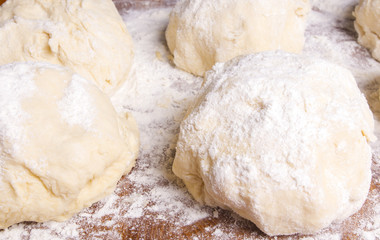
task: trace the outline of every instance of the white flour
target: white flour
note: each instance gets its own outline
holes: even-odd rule
[[[71,81],[65,90],[63,98],[57,103],[62,119],[70,125],[80,125],[87,130],[91,131],[96,112],[95,111],[95,105],[92,99],[86,89],[86,85],[89,84],[85,79],[78,75],[74,74]]]
[[[19,144],[23,142],[24,128],[22,127],[23,121],[30,116],[22,109],[21,101],[32,95],[36,89],[34,81],[33,82],[34,72],[31,66],[25,64],[17,65],[9,64],[11,65],[5,65],[0,68],[2,74],[0,78],[2,85],[0,89],[0,135],[1,143],[10,141],[9,148],[12,152],[8,154],[12,154],[18,151],[20,147]],[[2,171],[2,160],[0,160],[0,176]],[[16,79],[20,81],[13,81]]]
[[[360,1],[358,0],[310,0],[311,4],[312,5],[314,10],[318,11],[322,11],[328,14],[344,18],[348,18],[352,19],[354,18],[352,14],[353,8]]]
[[[202,84],[202,80],[175,68],[170,64],[164,33],[168,20],[170,9],[156,9],[142,12],[133,11],[121,13],[133,38],[135,47],[135,58],[129,86],[125,85],[112,100],[118,111],[131,111],[138,122],[141,133],[141,145],[136,167],[129,175],[121,179],[115,193],[81,212],[66,222],[60,223],[53,222],[15,225],[6,230],[0,231],[0,239],[25,239],[32,240],[55,239],[123,239],[126,235],[133,239],[150,239],[151,235],[143,235],[152,232],[161,232],[153,224],[161,224],[166,232],[183,233],[183,225],[195,232],[197,221],[205,218],[210,220],[210,224],[205,230],[205,235],[191,235],[191,239],[204,239],[209,236],[214,239],[236,239],[236,231],[243,232],[239,239],[270,239],[258,232],[252,224],[231,212],[201,206],[195,202],[171,171],[179,124],[188,106],[194,99]],[[380,64],[372,59],[365,49],[356,43],[352,22],[333,17],[331,13],[313,11],[309,17],[309,22],[306,32],[306,42],[305,53],[326,59],[349,68],[357,78],[359,86],[366,96],[376,119],[380,119],[380,105],[377,90],[380,86]],[[368,202],[377,202],[362,216],[356,229],[348,229],[356,232],[359,239],[379,239],[379,192],[372,191],[368,198]],[[302,237],[303,240],[320,240],[341,239],[344,233],[345,224],[334,224],[316,236]],[[380,143],[376,142],[373,146],[374,156],[373,172],[377,173],[375,181],[379,184],[380,164]],[[380,138],[380,123],[376,121],[377,137]],[[96,225],[98,232],[86,231]],[[347,222],[358,222],[352,217]],[[292,239],[291,236],[277,239]],[[337,2],[345,4],[343,0]]]

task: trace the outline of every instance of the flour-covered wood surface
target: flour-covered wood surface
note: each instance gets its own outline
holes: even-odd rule
[[[66,222],[30,223],[20,223],[0,232],[0,239],[165,239],[314,239],[318,240],[331,239],[380,239],[380,140],[372,144],[373,154],[372,170],[373,174],[371,188],[366,202],[360,211],[343,222],[334,224],[314,236],[298,236],[269,237],[259,231],[254,224],[227,210],[202,206],[195,202],[182,183],[172,172],[171,167],[174,157],[179,125],[189,105],[195,98],[202,85],[202,79],[175,68],[171,61],[171,57],[167,48],[164,34],[168,21],[171,7],[175,1],[171,0],[162,1],[114,0],[115,4],[123,18],[134,41],[135,55],[134,64],[128,81],[112,98],[112,102],[118,111],[130,111],[137,120],[141,134],[140,154],[135,167],[129,175],[123,177],[112,195],[77,214]],[[380,86],[380,63],[372,59],[368,51],[356,42],[357,36],[353,26],[352,10],[357,1],[353,0],[336,0],[332,1],[314,0],[312,12],[308,16],[304,54],[334,62],[351,70],[355,77],[361,90],[366,97],[374,116],[376,136],[380,139],[380,103],[378,90]]]

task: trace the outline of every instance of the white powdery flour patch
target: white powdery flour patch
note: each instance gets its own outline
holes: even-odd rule
[[[71,81],[65,90],[64,96],[58,103],[59,111],[63,120],[67,122],[70,125],[79,125],[87,130],[91,130],[92,125],[95,117],[95,109],[94,105],[93,100],[90,95],[86,89],[86,85],[90,84],[87,80],[76,74],[74,74]]]
[[[1,72],[0,77],[1,86],[0,91],[0,137],[1,145],[5,144],[6,142],[13,148],[9,154],[19,151],[20,145],[23,141],[24,136],[23,121],[28,118],[28,114],[22,109],[22,101],[26,98],[32,96],[36,88],[35,84],[33,80],[34,76],[34,71],[32,71],[32,66],[27,64],[13,65],[15,64],[8,64],[0,67]],[[0,160],[2,162],[3,157]]]
[[[354,8],[354,6],[358,4],[360,0],[348,0],[338,1],[314,0],[310,0],[311,4],[313,8],[314,9],[318,11],[323,11],[335,16],[337,16],[343,18],[353,18],[352,12]]]
[[[369,196],[368,201],[372,201],[375,202],[375,203],[370,216],[367,216],[368,219],[364,220],[361,220],[359,223],[360,230],[356,231],[356,234],[362,238],[362,239],[369,240],[375,240],[380,239],[380,203],[378,202],[376,203],[378,200],[380,193],[379,191],[377,194],[373,194]]]
[[[129,205],[129,208],[124,217],[129,218],[139,218],[143,216],[144,214],[144,210],[151,199],[145,195],[136,193],[133,193],[132,195],[127,198],[123,199],[124,200],[123,203]]]
[[[160,219],[170,221],[170,218],[177,219],[175,223],[176,225],[185,226],[202,219],[210,216],[210,213],[197,204],[186,205],[186,203],[189,203],[189,199],[190,195],[184,193],[176,187],[171,186],[163,187],[155,187],[149,194],[152,199],[154,199],[154,204],[146,209],[153,212],[160,213],[159,217]],[[166,213],[170,213],[169,215]]]
[[[61,240],[63,235],[64,237],[74,239],[78,239],[79,233],[77,229],[78,225],[70,221],[68,221],[63,224],[58,222],[49,222],[42,224],[35,224],[35,226],[28,231],[28,226],[24,224],[17,224],[12,226],[7,229],[3,230],[0,234],[0,239],[9,240],[21,239],[36,240]]]
[[[341,240],[342,238],[341,234],[337,234],[323,233],[325,234],[321,234],[315,237],[304,237],[299,240]],[[291,238],[288,239],[291,240]]]
[[[34,72],[31,66],[26,64],[14,65],[16,64],[0,65],[0,79],[1,84],[0,93],[0,189],[2,189],[2,184],[1,184],[4,173],[4,168],[7,160],[10,159],[8,155],[12,155],[21,151],[22,145],[25,140],[23,122],[30,116],[22,109],[22,101],[26,98],[32,96],[37,88],[33,80],[34,76]]]
[[[165,220],[182,226],[190,224],[209,216],[209,212],[193,201],[187,192],[176,185],[170,167],[172,159],[171,152],[175,147],[177,130],[179,124],[188,105],[194,97],[202,83],[202,79],[193,76],[172,66],[168,60],[169,53],[162,37],[167,25],[170,9],[156,9],[156,10],[141,12],[142,11],[131,12],[122,16],[127,24],[127,28],[132,35],[135,45],[135,55],[134,64],[130,78],[132,85],[125,85],[112,99],[116,108],[131,110],[137,120],[141,134],[141,149],[140,158],[135,169],[127,178],[138,189],[147,189],[143,191],[138,191],[122,198],[123,203],[130,206],[125,216],[129,218],[138,218],[145,214],[153,214],[157,220]]]

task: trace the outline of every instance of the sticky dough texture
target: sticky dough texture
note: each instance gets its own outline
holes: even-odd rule
[[[363,46],[367,48],[371,51],[373,58],[380,62],[380,20],[379,22],[380,16],[380,0],[361,0],[355,8],[354,15],[356,18],[354,24],[356,31],[358,34],[358,42]]]
[[[224,62],[240,55],[256,52],[280,49],[291,52],[301,52],[304,44],[304,34],[306,15],[310,9],[308,0],[212,0],[179,0],[171,13],[166,33],[167,44],[173,56],[173,61],[177,67],[193,74],[201,76],[217,62]]]
[[[372,114],[351,73],[346,69],[324,61],[280,52],[268,52],[236,58],[224,64],[219,63],[205,76],[206,84],[193,106],[189,110],[180,126],[180,132],[173,167],[174,173],[183,180],[189,191],[197,201],[208,205],[231,209],[243,217],[252,221],[264,232],[270,235],[284,235],[298,233],[308,234],[317,232],[334,221],[344,219],[357,211],[365,201],[369,189],[371,177],[371,149],[368,142],[375,139],[373,132],[374,124]]]
[[[77,212],[111,193],[122,175],[129,172],[134,165],[138,153],[139,135],[136,123],[131,115],[119,116],[115,111],[108,97],[89,81],[63,67],[46,63],[18,63],[0,66],[0,79],[2,86],[0,92],[0,229],[22,221],[35,221],[39,222],[51,220],[63,221]]]
[[[115,92],[122,83],[126,81],[131,65],[133,57],[132,40],[126,28],[124,23],[111,0],[7,0],[0,8],[0,65],[17,61],[43,61],[67,66],[87,79],[92,80],[104,91],[110,95]]]

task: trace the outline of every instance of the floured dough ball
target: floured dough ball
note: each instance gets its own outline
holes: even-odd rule
[[[224,64],[218,63],[206,76],[207,83],[195,104],[189,111],[181,124],[177,150],[173,166],[174,173],[183,180],[191,194],[199,202],[232,210],[255,223],[262,231],[270,235],[284,235],[298,233],[308,234],[317,232],[334,221],[344,219],[357,211],[365,201],[369,189],[371,177],[371,149],[368,142],[375,139],[373,132],[374,124],[372,114],[351,73],[347,70],[324,61],[281,52],[269,52],[239,57]]]
[[[367,48],[371,51],[372,55],[376,60],[380,61],[380,19],[380,0],[361,0],[359,4],[357,5],[353,14],[356,18],[354,25],[356,30],[358,34],[358,42],[362,45]]]
[[[88,79],[94,80],[98,87],[107,93],[112,94],[127,78],[130,69],[133,56],[132,41],[124,23],[111,0],[73,0],[69,1],[63,0],[7,0],[0,8],[0,64],[4,64],[19,61],[43,61],[66,66]]]
[[[303,49],[304,41],[305,17],[310,9],[308,0],[190,0],[179,0],[171,13],[169,23],[166,32],[166,39],[169,48],[174,57],[173,61],[177,67],[196,75],[202,76],[207,71],[217,62],[224,62],[242,54],[279,49],[298,53]]]
[[[16,63],[0,66],[0,208],[0,229],[21,221],[30,221],[65,220],[83,208],[89,206],[112,192],[121,176],[129,171],[134,165],[138,151],[139,137],[137,126],[132,116],[118,117],[108,97],[93,84],[66,68],[46,63]]]

